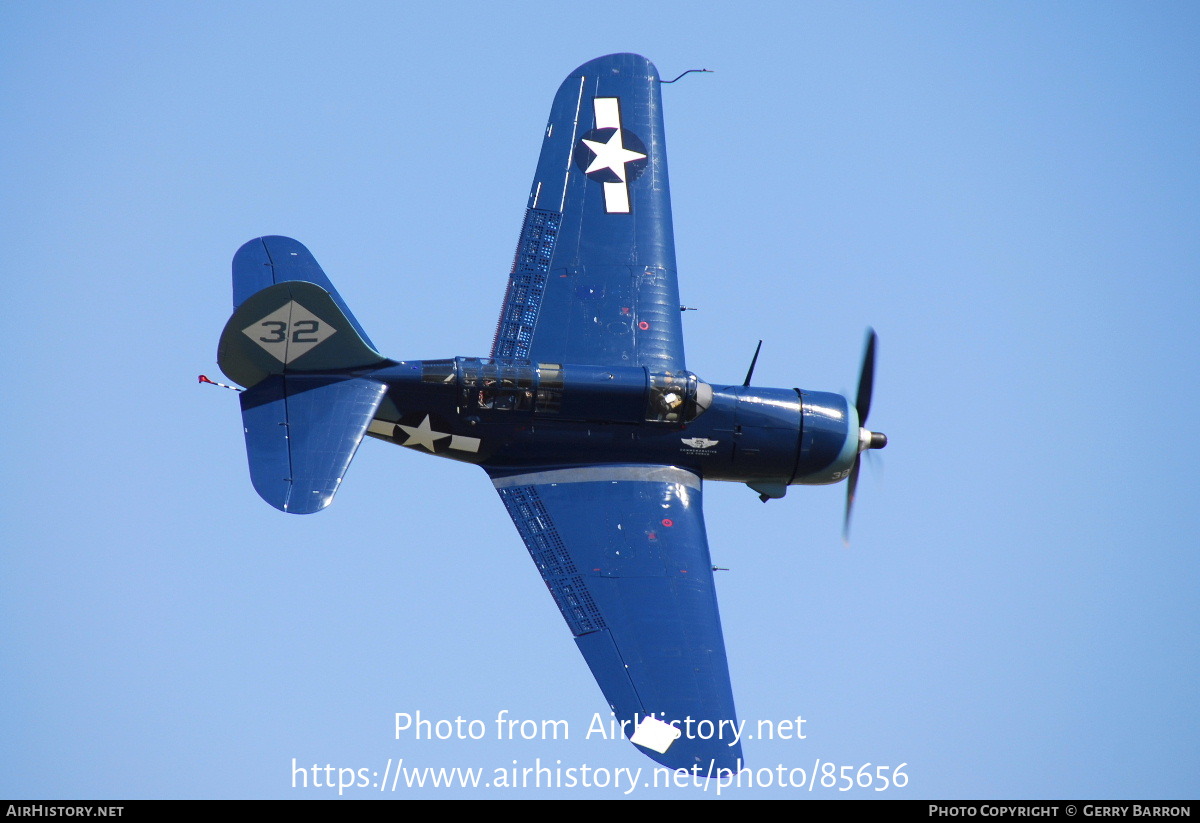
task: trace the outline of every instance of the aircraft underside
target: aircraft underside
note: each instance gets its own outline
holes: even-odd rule
[[[742,385],[713,385],[700,380],[685,364],[659,77],[653,64],[637,55],[615,53],[582,65],[563,82],[553,102],[490,357],[400,362],[382,356],[307,248],[287,237],[262,237],[244,244],[233,260],[233,313],[220,338],[217,362],[228,377],[246,388],[239,396],[252,483],[264,501],[294,515],[316,512],[331,504],[365,435],[484,468],[612,711],[639,750],[663,765],[708,774],[743,769],[740,739],[693,736],[697,723],[732,731],[737,722],[702,509],[703,480],[746,482],[764,501],[782,496],[790,485],[848,481],[847,525],[862,451],[887,444],[884,435],[865,430],[873,383],[875,336],[870,333],[855,401],[832,393],[750,386],[753,364]]]

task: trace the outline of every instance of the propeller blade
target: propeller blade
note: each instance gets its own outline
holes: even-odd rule
[[[849,532],[851,516],[862,459],[862,451],[883,448],[888,442],[885,434],[867,431],[865,425],[870,409],[874,381],[875,359],[878,337],[873,328],[868,327],[866,344],[860,373],[860,377],[855,405],[859,420],[859,425],[865,433],[870,435],[869,441],[861,443],[848,479],[846,504],[843,529],[843,544],[849,547]]]
[[[852,508],[854,502],[859,471],[861,463],[861,454],[856,457],[848,480],[846,506],[845,511],[843,529],[843,543],[847,548],[849,545],[849,533]]]
[[[875,355],[877,336],[873,328],[868,328],[868,336],[862,364],[856,402],[856,406],[859,416],[859,425],[864,426],[869,413],[873,388]]]

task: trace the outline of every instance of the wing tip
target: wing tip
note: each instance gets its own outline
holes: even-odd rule
[[[579,66],[569,77],[597,74],[605,71],[624,74],[643,74],[648,78],[655,80],[659,79],[658,71],[654,63],[644,56],[634,53],[613,53],[592,59]]]

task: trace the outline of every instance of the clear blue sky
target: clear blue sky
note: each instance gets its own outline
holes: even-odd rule
[[[581,739],[603,699],[483,472],[371,441],[364,444],[333,507],[313,517],[288,517],[264,505],[249,485],[235,395],[194,383],[198,372],[217,377],[214,346],[230,310],[229,259],[244,240],[287,233],[308,244],[378,345],[392,357],[424,358],[487,353],[551,99],[562,77],[585,60],[617,50],[646,53],[666,76],[709,67],[664,90],[678,258],[689,366],[710,382],[740,382],[757,339],[765,340],[756,383],[852,392],[867,324],[882,337],[872,422],[892,439],[861,483],[852,549],[839,542],[844,488],[798,489],[764,507],[745,487],[708,483],[705,504],[725,631],[739,713],[752,723],[804,717],[806,740],[746,742],[751,768],[906,764],[909,786],[866,797],[1195,797],[1200,794],[1195,409],[1200,401],[1194,346],[1200,302],[1200,9],[1189,3],[776,3],[731,10],[729,4],[60,3],[7,2],[0,7],[0,264],[8,302],[0,454],[9,485],[0,505],[0,796],[57,797],[330,797],[329,789],[292,789],[292,763],[383,771],[388,757],[414,767],[523,767],[650,768],[628,743]],[[393,740],[394,712],[488,722],[487,740]],[[513,719],[567,719],[571,740],[496,741],[492,720],[505,709]],[[616,789],[428,790],[347,791],[348,796],[621,796]],[[726,796],[845,796],[834,790],[741,789]],[[698,790],[638,788],[634,796],[694,796]]]

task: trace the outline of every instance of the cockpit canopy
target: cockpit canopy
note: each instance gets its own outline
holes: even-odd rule
[[[711,406],[713,393],[710,385],[698,379],[694,373],[683,371],[676,372],[649,373],[649,390],[645,419],[651,422],[684,423],[692,421]]]
[[[682,424],[692,421],[712,405],[713,389],[690,372],[651,372],[642,367],[606,367],[473,358],[458,358],[454,361],[425,361],[423,380],[430,383],[457,382],[460,394],[459,408],[464,412],[532,412],[537,416],[561,416],[568,419],[592,419],[619,422],[650,422]]]

